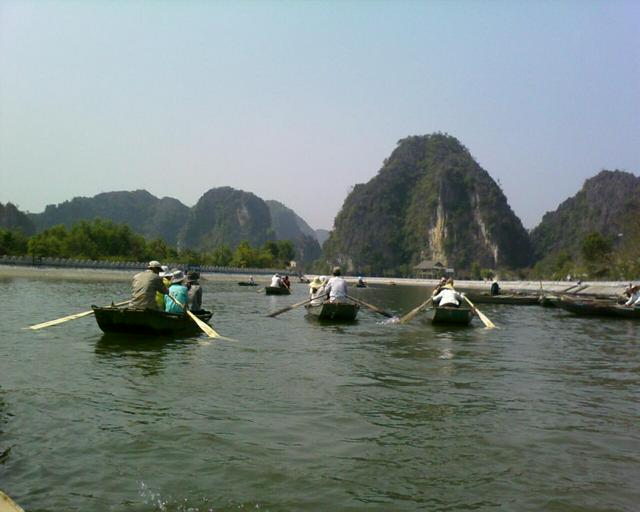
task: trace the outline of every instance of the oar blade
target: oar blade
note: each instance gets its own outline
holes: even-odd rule
[[[403,324],[411,320],[425,307],[431,302],[432,298],[433,297],[429,297],[427,300],[409,312],[400,318],[399,323]]]
[[[283,313],[310,302],[314,299],[306,299],[306,300],[299,302],[276,311],[266,316],[271,317],[275,317]]]
[[[193,313],[187,309],[187,314],[189,315],[205,334],[212,338],[224,338],[220,334],[215,331],[211,326],[199,318]]]
[[[36,330],[56,325],[72,320],[84,317],[93,314],[93,310],[89,310],[91,311],[87,311],[71,315],[57,319],[37,324],[28,327],[29,329]]]
[[[465,301],[470,305],[473,310],[484,324],[486,328],[494,328],[497,326],[483,313],[465,296],[464,297]]]

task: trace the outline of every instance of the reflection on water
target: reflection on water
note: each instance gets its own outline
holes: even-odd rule
[[[107,304],[127,296],[129,283],[89,283],[18,280],[6,283],[5,293],[15,297],[3,315],[5,335],[0,345],[0,483],[28,510],[311,510],[569,510],[633,510],[638,500],[637,475],[640,434],[640,347],[637,322],[582,319],[544,308],[488,305],[481,310],[500,327],[489,331],[475,318],[470,328],[433,325],[418,317],[407,324],[392,323],[363,308],[353,324],[330,325],[307,319],[301,307],[271,319],[267,314],[306,298],[307,286],[294,284],[294,296],[266,296],[228,282],[207,283],[204,307],[217,309],[213,328],[237,341],[102,334],[91,316],[40,331],[23,330],[26,325],[84,310],[90,303]],[[349,291],[356,297],[399,316],[425,300],[428,290],[403,286],[373,287]]]

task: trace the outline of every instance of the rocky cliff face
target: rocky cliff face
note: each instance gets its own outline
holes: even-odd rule
[[[581,243],[586,235],[592,232],[597,232],[615,242],[628,244],[634,241],[628,239],[638,230],[634,227],[640,223],[636,214],[640,211],[640,178],[628,172],[603,170],[592,178],[588,179],[578,193],[561,204],[556,211],[546,213],[541,222],[531,233],[531,239],[534,246],[536,257],[540,259],[563,250],[571,254],[578,254]]]
[[[272,225],[278,240],[289,240],[294,243],[299,261],[306,263],[312,262],[321,257],[322,252],[314,230],[300,217],[292,210],[277,201],[267,199],[266,203],[269,209],[272,221]]]
[[[263,200],[251,193],[238,190],[228,187],[221,187],[209,190],[201,197],[191,211],[188,220],[179,237],[180,248],[201,249],[209,250],[223,244],[235,248],[241,241],[246,240],[252,245],[262,245],[266,240],[275,239],[275,232],[272,228],[270,211]]]
[[[11,203],[4,205],[0,202],[0,228],[8,230],[15,230],[20,231],[25,235],[29,236],[35,233],[35,226],[26,213],[19,210],[16,206]]]
[[[413,266],[423,259],[430,259],[458,269],[468,269],[475,261],[483,267],[523,267],[530,263],[531,247],[527,233],[509,206],[503,193],[487,172],[476,163],[467,150],[455,138],[441,134],[414,136],[401,140],[376,176],[366,184],[355,185],[336,218],[334,229],[324,247],[329,258],[354,270],[370,274],[393,273],[410,273]]]

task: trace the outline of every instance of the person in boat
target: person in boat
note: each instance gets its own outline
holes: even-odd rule
[[[438,306],[459,307],[464,297],[464,293],[457,292],[454,288],[454,283],[452,278],[448,278],[445,284],[439,292],[432,296],[432,302]]]
[[[189,310],[195,313],[202,311],[202,301],[203,291],[199,282],[200,274],[196,271],[191,271],[187,273],[187,275],[188,302]]]
[[[289,277],[290,276],[286,275],[282,278],[282,285],[288,289],[290,289],[290,282]]]
[[[490,294],[491,296],[495,296],[500,294],[500,287],[497,281],[497,280],[494,279],[490,289]]]
[[[360,287],[366,287],[366,284],[362,276],[359,276],[357,282],[357,286]]]
[[[341,275],[341,271],[340,267],[334,267],[333,272],[332,271],[333,277],[328,280],[324,293],[328,293],[330,302],[337,302],[335,303],[347,302],[347,283]]]
[[[321,305],[324,301],[327,295],[326,288],[326,276],[317,276],[309,283],[310,293],[311,305]]]
[[[624,305],[628,307],[640,307],[640,286],[636,285],[629,289],[630,297]]]
[[[438,283],[432,292],[432,296],[434,296],[441,291],[443,287],[447,284],[447,278],[443,276]]]
[[[255,282],[253,276],[249,276],[249,283],[253,285],[254,283],[255,285]]]
[[[283,286],[282,281],[282,279],[279,273],[277,273],[273,275],[271,280],[270,287],[275,287],[279,288]]]
[[[138,309],[160,309],[156,300],[156,292],[164,295],[168,293],[168,290],[159,274],[163,268],[158,261],[152,260],[148,265],[146,270],[135,275],[132,282],[132,299],[128,307]]]
[[[164,311],[171,313],[183,313],[188,303],[188,290],[185,282],[186,278],[182,270],[177,270],[172,273],[171,284],[168,290],[168,294],[165,298]],[[181,304],[180,306],[177,302]]]
[[[171,283],[172,271],[169,270],[168,266],[162,265],[162,269],[158,274],[162,279],[165,286],[168,289]],[[164,294],[160,293],[161,292],[156,292],[156,302],[159,310],[164,310]]]

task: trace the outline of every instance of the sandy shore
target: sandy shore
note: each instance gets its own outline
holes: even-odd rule
[[[32,278],[41,279],[95,281],[130,281],[137,271],[100,269],[41,267],[0,265],[0,279],[13,278]],[[539,293],[542,288],[546,292],[560,293],[577,286],[575,282],[563,281],[503,281],[499,283],[504,293],[514,292],[531,293]],[[583,282],[580,293],[587,294],[618,295],[622,293],[628,284],[627,282]],[[372,277],[365,279],[367,283],[373,285],[387,285],[416,286],[431,288],[436,284],[438,280],[430,280],[410,278],[392,278]],[[218,273],[212,273],[202,272],[200,281],[246,281],[250,277],[246,274]],[[461,290],[488,291],[491,283],[486,281],[456,280],[456,288]],[[253,275],[254,279],[260,286],[268,285],[270,281],[270,276],[262,275]],[[356,284],[357,277],[345,276],[349,284]],[[292,285],[300,285],[298,278],[292,278]],[[308,275],[312,279],[315,275]]]

